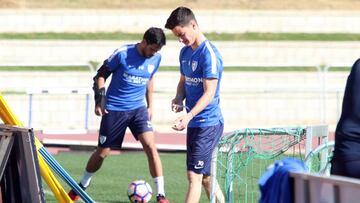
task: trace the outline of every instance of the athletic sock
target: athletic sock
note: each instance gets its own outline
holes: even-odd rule
[[[160,177],[155,177],[154,180],[155,186],[156,184],[157,195],[161,194],[161,195],[165,196],[164,183],[164,176],[158,176]]]
[[[89,186],[91,179],[94,173],[87,172],[86,170],[85,170],[82,178],[80,182],[82,185],[82,186],[87,187]]]

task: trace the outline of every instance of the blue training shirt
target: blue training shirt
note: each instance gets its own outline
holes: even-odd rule
[[[201,127],[217,125],[219,122],[223,123],[223,119],[220,107],[220,99],[219,95],[220,83],[222,75],[223,67],[222,57],[216,47],[207,40],[204,40],[194,51],[189,45],[182,48],[179,59],[180,61],[180,73],[185,76],[185,90],[186,106],[192,109],[203,94],[204,92],[203,83],[203,79],[209,79],[214,78],[218,79],[218,82],[215,94],[213,99],[203,111],[198,114],[189,122],[188,127]]]
[[[300,160],[293,158],[287,158],[275,161],[273,165],[269,166],[263,175],[259,178],[258,182],[261,194],[260,198],[259,203],[292,203],[294,198],[293,193],[292,195],[291,187],[289,179],[289,172],[308,172],[309,170],[304,163]]]
[[[146,105],[145,96],[148,81],[158,69],[161,59],[161,55],[157,53],[148,58],[140,55],[136,47],[136,43],[131,45],[126,45],[114,51],[114,52],[108,59],[108,66],[112,73],[112,78],[106,94],[107,98],[107,102],[106,109],[114,111],[126,111],[133,110]]]

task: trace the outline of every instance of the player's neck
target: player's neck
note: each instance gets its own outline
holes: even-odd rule
[[[138,52],[140,56],[144,56],[144,51],[143,53],[144,48],[143,50],[143,44],[142,43],[138,43],[135,45],[137,52]]]
[[[206,40],[206,38],[204,34],[200,32],[199,32],[198,36],[196,38],[194,44],[193,42],[193,46],[192,44],[191,46],[194,51],[200,44]]]

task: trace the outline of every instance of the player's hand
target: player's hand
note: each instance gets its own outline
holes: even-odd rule
[[[174,121],[172,126],[172,130],[173,129],[177,131],[181,131],[185,129],[192,118],[193,117],[191,113],[188,113],[188,114],[181,116]]]
[[[177,113],[183,111],[183,102],[178,100],[176,98],[172,100],[171,109],[172,111]]]
[[[108,111],[104,108],[101,107],[101,105],[96,105],[95,110],[95,114],[98,116],[102,116],[108,113]]]

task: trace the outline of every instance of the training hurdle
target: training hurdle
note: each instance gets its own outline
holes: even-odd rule
[[[28,98],[29,101],[28,106],[28,126],[32,128],[34,114],[33,116],[34,97],[37,95],[83,95],[85,100],[84,117],[84,129],[85,131],[89,129],[89,117],[90,117],[89,113],[91,96],[92,92],[91,89],[87,88],[73,88],[75,89],[67,88],[55,88],[39,89],[33,88],[27,90]]]
[[[37,157],[34,134],[33,129],[14,127],[0,124],[0,194],[0,202],[19,202],[40,203],[45,202],[41,181],[40,170]]]

